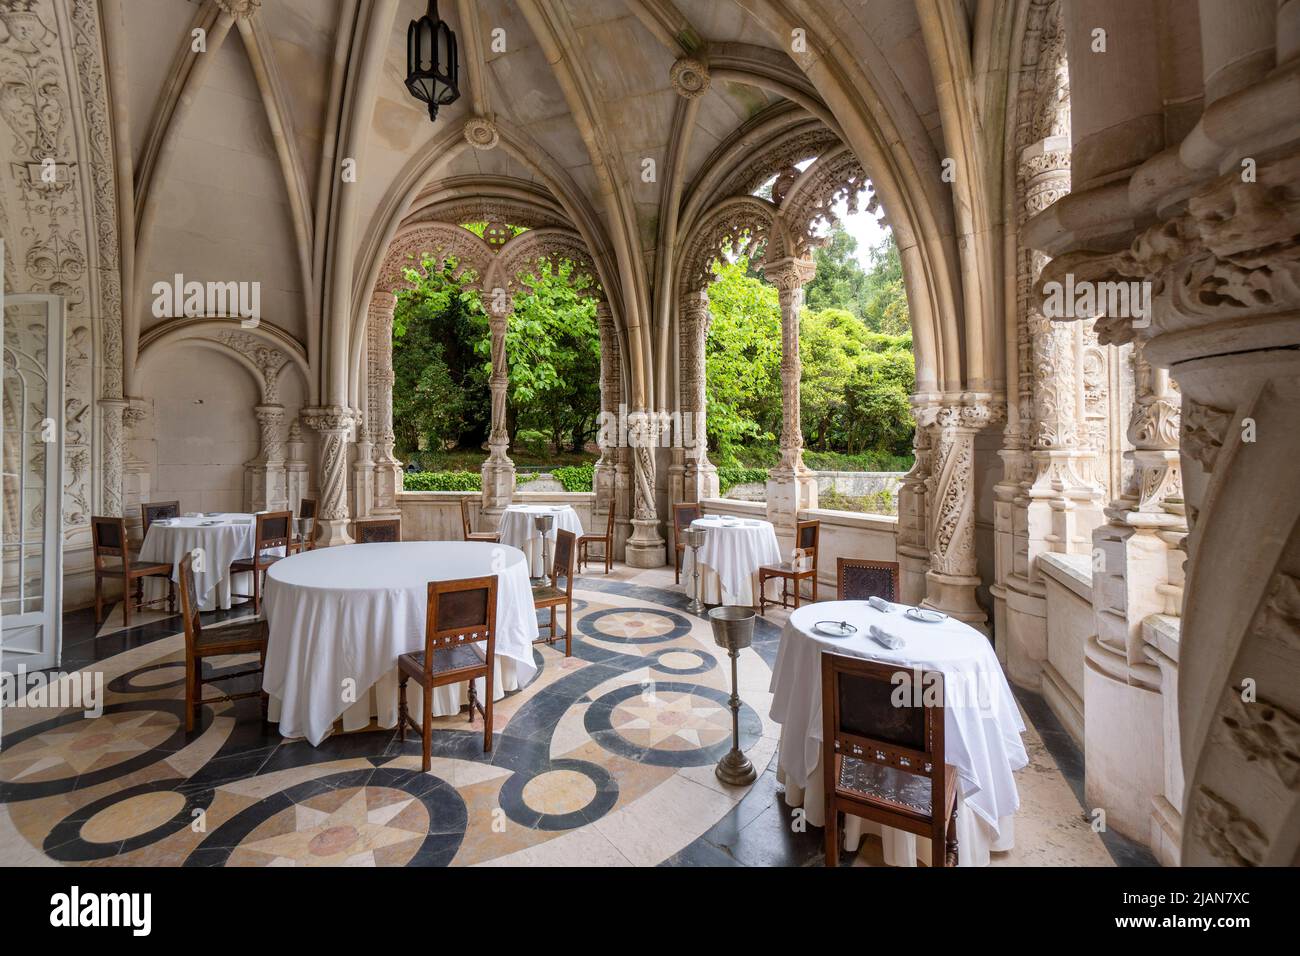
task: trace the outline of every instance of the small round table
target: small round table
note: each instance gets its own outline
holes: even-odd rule
[[[755,594],[757,572],[760,565],[781,563],[782,558],[773,523],[759,519],[711,515],[694,520],[690,527],[707,530],[706,539],[699,552],[701,598],[706,604],[719,605],[756,606]],[[687,548],[683,557],[683,579],[689,592],[693,585],[693,549]]]
[[[514,504],[508,507],[501,517],[500,530],[502,543],[522,550],[528,557],[531,577],[538,577],[551,572],[544,565],[544,550],[541,534],[536,528],[535,519],[538,515],[551,515],[555,518],[551,531],[546,535],[553,543],[558,530],[567,530],[579,537],[584,533],[581,522],[575,510],[568,505]]]
[[[498,580],[496,616],[494,698],[528,683],[536,672],[532,645],[539,635],[525,558],[518,549],[488,542],[400,542],[347,545],[303,552],[275,563],[267,572],[264,605],[270,631],[263,687],[270,697],[270,718],[279,722],[282,736],[304,737],[315,746],[331,732],[335,720],[342,717],[345,731],[363,729],[375,717],[382,728],[398,725],[398,656],[425,648],[428,582],[496,575]],[[468,698],[467,683],[434,688],[433,715],[454,715]]]
[[[256,520],[253,514],[221,513],[208,515],[160,519],[151,522],[140,551],[141,561],[171,563],[173,567],[172,580],[179,582],[179,564],[187,554],[195,553],[195,579],[201,610],[228,609],[232,606],[232,583],[242,593],[251,593],[251,581],[247,573],[231,577],[230,568],[231,562],[252,557],[254,548]]]
[[[924,623],[905,617],[906,605],[890,605],[890,612],[877,611],[864,601],[829,601],[806,605],[792,612],[783,631],[771,683],[771,718],[782,725],[777,774],[786,787],[786,803],[803,806],[807,822],[819,827],[825,823],[822,768],[823,726],[821,655],[826,652],[898,664],[901,668],[943,672],[945,697],[944,726],[946,762],[957,770],[959,782],[958,832],[960,865],[987,865],[989,850],[1009,850],[1014,841],[1013,817],[1020,803],[1013,773],[1027,765],[1028,757],[1020,737],[1025,728],[1012,694],[988,637],[952,617],[940,623]],[[929,855],[920,838],[888,827],[878,827],[889,865],[914,865],[919,853]],[[819,621],[846,621],[858,630],[848,638],[826,636],[813,629]],[[845,848],[855,849],[861,832],[861,819],[845,816]],[[905,642],[897,649],[884,648],[868,635],[872,625]]]

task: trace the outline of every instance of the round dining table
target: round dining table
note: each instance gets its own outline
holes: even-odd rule
[[[535,519],[541,515],[551,515],[555,519],[546,537],[550,539],[552,554],[557,531],[565,529],[580,538],[584,532],[580,519],[576,511],[569,505],[511,504],[502,514],[499,527],[502,543],[521,550],[528,558],[531,577],[539,577],[550,572],[545,566],[545,553],[541,532],[537,530]]]
[[[787,805],[803,807],[806,821],[820,827],[825,823],[822,765],[823,741],[821,655],[826,652],[896,664],[910,672],[939,671],[943,674],[945,756],[959,777],[958,817],[959,865],[988,865],[990,851],[1010,850],[1014,843],[1013,819],[1020,802],[1013,773],[1029,762],[1021,737],[1026,727],[988,637],[951,617],[931,624],[908,617],[906,605],[884,603],[887,610],[877,610],[864,601],[829,601],[806,605],[792,612],[783,631],[771,682],[772,700],[770,716],[781,725],[777,778],[785,784]],[[914,865],[918,859],[929,860],[929,840],[845,814],[844,848],[855,850],[864,831],[880,835],[887,865]],[[828,636],[815,629],[820,622],[846,622],[857,629],[848,637]],[[890,650],[871,638],[871,626],[904,643]]]
[[[497,577],[494,685],[494,699],[527,684],[536,672],[532,646],[539,633],[525,557],[519,549],[489,542],[423,542],[360,543],[308,551],[278,561],[268,569],[263,600],[269,633],[263,688],[270,698],[270,716],[285,737],[304,737],[315,746],[328,735],[341,717],[344,731],[361,730],[375,720],[385,729],[398,726],[398,656],[425,649],[428,583],[493,575]],[[468,700],[468,682],[434,688],[433,715],[455,715]],[[421,702],[419,685],[407,685],[411,709],[418,714]],[[480,700],[484,699],[482,677],[476,685]],[[472,646],[485,658],[485,649],[481,642]]]
[[[783,560],[773,524],[767,520],[714,515],[708,515],[691,522],[691,528],[706,530],[705,541],[699,551],[701,601],[711,605],[756,606],[757,571],[761,565],[778,564]],[[694,586],[694,550],[688,546],[683,555],[682,581],[689,594]]]
[[[255,544],[255,515],[240,513],[211,513],[151,521],[140,551],[140,559],[147,562],[170,563],[173,567],[172,580],[179,583],[179,564],[187,554],[193,554],[196,585],[201,610],[229,609],[232,605],[232,592],[251,594],[251,574],[230,575],[230,564],[235,561],[252,557]]]

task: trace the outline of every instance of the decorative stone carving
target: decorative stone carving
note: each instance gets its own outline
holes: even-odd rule
[[[467,142],[473,147],[480,150],[491,150],[498,145],[500,138],[499,132],[494,122],[486,117],[472,117],[464,124],[464,135]]]
[[[1199,788],[1194,817],[1193,832],[1204,840],[1209,850],[1222,863],[1237,866],[1260,866],[1267,843],[1266,837],[1257,825],[1242,816],[1239,808],[1208,788]]]
[[[662,424],[656,414],[645,410],[637,410],[628,415],[628,436],[632,462],[632,520],[633,532],[626,545],[626,561],[630,567],[645,568],[662,566],[666,559],[665,543],[659,531],[655,494],[655,453]]]
[[[226,13],[235,19],[245,19],[250,17],[259,10],[262,0],[216,0],[217,5]]]
[[[257,368],[262,380],[263,402],[269,405],[279,403],[278,391],[280,373],[291,361],[290,357],[281,350],[269,345],[261,338],[246,332],[234,331],[223,331],[215,334],[214,339],[234,351],[244,356]]]
[[[707,63],[699,59],[684,56],[675,61],[670,71],[670,81],[673,88],[682,98],[693,99],[703,96],[709,88],[711,80]]]
[[[684,450],[683,501],[694,502],[719,495],[719,484],[716,467],[708,460],[706,423],[707,407],[705,346],[710,320],[707,295],[694,293],[681,297],[679,312],[679,404],[681,415],[680,431]]]
[[[1226,692],[1219,716],[1231,746],[1235,746],[1248,761],[1260,761],[1272,771],[1283,785],[1291,789],[1300,789],[1300,719],[1283,708],[1270,703],[1262,698],[1249,703],[1244,702],[1240,694],[1230,689]]]
[[[283,510],[286,506],[284,443],[282,432],[285,417],[284,408],[278,404],[262,404],[255,407],[254,412],[260,429],[260,447],[258,455],[245,464],[245,506],[249,511],[270,510]]]
[[[347,444],[356,416],[351,409],[340,406],[320,406],[302,409],[301,416],[303,421],[320,434],[319,496],[317,526],[317,542],[324,546],[352,543],[347,531],[349,520],[347,471]]]

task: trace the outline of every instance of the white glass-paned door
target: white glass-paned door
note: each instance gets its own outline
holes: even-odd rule
[[[63,415],[64,369],[64,311],[61,297],[46,295],[7,295],[3,299],[3,442],[0,446],[0,463],[3,467],[3,510],[0,520],[3,561],[0,595],[2,630],[0,637],[0,668],[13,674],[20,666],[32,670],[58,666],[61,651]]]

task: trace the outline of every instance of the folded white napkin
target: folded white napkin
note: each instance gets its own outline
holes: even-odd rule
[[[868,604],[874,609],[883,613],[889,613],[894,610],[894,605],[875,595],[868,598]]]
[[[897,649],[905,645],[904,639],[888,634],[875,625],[871,625],[868,630],[869,636],[880,645],[889,649]]]
[[[188,512],[190,513],[185,513],[184,517],[193,518],[202,517],[202,514],[199,512]]]
[[[233,524],[249,525],[254,523],[254,519],[250,518],[234,518],[229,521]]]

